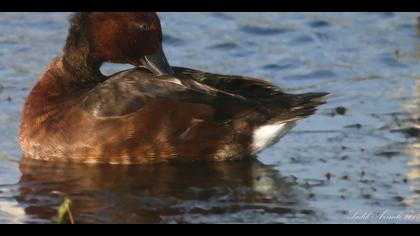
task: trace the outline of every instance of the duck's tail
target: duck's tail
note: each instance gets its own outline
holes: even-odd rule
[[[327,102],[323,98],[330,93],[318,92],[316,93],[309,93],[289,95],[290,96],[288,100],[290,101],[286,109],[282,108],[277,115],[270,123],[285,123],[302,119],[314,114],[318,107],[319,106]]]

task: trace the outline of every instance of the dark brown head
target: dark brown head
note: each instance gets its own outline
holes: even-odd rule
[[[88,66],[100,66],[103,62],[120,63],[124,64],[127,63],[139,66],[145,66],[153,72],[158,74],[173,73],[162,50],[162,32],[160,22],[156,13],[148,12],[85,12],[73,14],[70,20],[71,25],[65,48],[65,53],[74,54],[78,54],[86,59]]]

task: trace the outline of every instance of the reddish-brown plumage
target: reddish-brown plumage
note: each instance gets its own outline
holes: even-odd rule
[[[136,112],[121,116],[105,118],[98,118],[86,112],[78,104],[81,97],[91,90],[90,85],[86,88],[70,85],[62,81],[67,75],[62,69],[60,58],[52,63],[28,96],[22,115],[20,137],[25,158],[29,158],[54,161],[55,160],[72,162],[95,163],[136,163],[178,161],[198,161],[229,158],[216,153],[224,145],[231,145],[232,128],[215,122],[215,114],[214,109],[207,105],[166,99],[155,99]],[[246,150],[245,146],[239,148]]]
[[[155,51],[162,41],[162,35],[160,23],[156,14],[152,13],[138,13],[134,12],[130,13],[126,12],[123,13],[109,12],[103,13],[91,13],[89,17],[93,19],[88,21],[90,30],[87,32],[87,36],[91,39],[93,50],[96,52],[92,55],[96,61],[102,61],[134,63],[138,61],[140,54],[150,54]],[[147,27],[147,30],[140,28],[142,27]]]
[[[245,158],[253,154],[251,146],[254,130],[261,125],[293,121],[311,115],[322,102],[314,100],[325,95],[324,93],[296,95],[285,94],[277,87],[264,81],[236,76],[219,75],[182,68],[173,68],[176,73],[172,74],[156,75],[144,69],[133,69],[108,77],[103,76],[98,70],[103,62],[129,63],[139,66],[151,66],[143,64],[140,58],[156,52],[161,47],[162,35],[159,20],[155,13],[79,13],[72,16],[70,29],[63,55],[53,60],[32,90],[25,103],[21,119],[20,140],[24,158],[81,163],[114,163],[135,164],[155,162],[184,161],[211,161],[234,160]]]

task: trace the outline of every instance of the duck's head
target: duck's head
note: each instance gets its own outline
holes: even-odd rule
[[[169,64],[162,49],[162,32],[159,18],[156,13],[148,12],[91,12],[86,12],[82,13],[76,13],[71,16],[70,21],[71,24],[64,53],[73,54],[73,60],[79,53],[79,57],[84,57],[88,64],[99,67],[104,62],[127,64],[145,67],[156,74],[162,74],[173,73],[172,69]]]

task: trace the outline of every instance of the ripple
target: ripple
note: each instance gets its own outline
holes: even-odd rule
[[[362,125],[359,123],[355,123],[357,124],[353,124],[344,126],[344,128],[360,129],[362,128]]]
[[[241,31],[250,34],[257,35],[268,36],[272,35],[288,33],[293,31],[292,29],[284,28],[274,28],[268,27],[252,26],[248,25],[240,28]]]
[[[397,26],[398,29],[402,30],[406,31],[404,30],[411,31],[413,28],[413,24],[403,23],[405,24],[401,24]]]
[[[336,73],[333,72],[329,70],[318,70],[316,71],[310,73],[296,75],[286,76],[285,79],[295,80],[298,79],[306,79],[325,78],[331,78],[336,76]]]
[[[223,43],[212,45],[214,46],[209,47],[210,49],[225,50],[230,50],[238,48],[238,45],[236,43],[230,42],[225,42],[227,43]]]
[[[316,32],[315,35],[320,41],[328,41],[332,39],[332,36],[326,33],[320,32]]]
[[[213,12],[215,13],[210,13],[210,15],[211,15],[218,18],[228,20],[232,20],[235,18],[225,13],[217,12]]]
[[[299,67],[299,66],[303,65],[303,62],[299,60],[295,59],[285,59],[276,64],[267,64],[262,67],[262,69],[267,70],[271,70],[275,71],[288,69],[295,68]]]
[[[394,58],[390,57],[385,57],[387,58],[381,58],[380,61],[384,64],[390,67],[396,67],[400,68],[402,67],[406,67],[406,65],[400,62]]]
[[[331,25],[326,21],[318,20],[320,21],[313,21],[308,24],[310,27],[317,28],[321,28],[328,27]]]
[[[60,25],[55,22],[51,20],[32,21],[14,20],[7,20],[3,21],[0,21],[0,24],[6,27],[15,27],[36,29],[47,30],[58,30],[60,29]]]
[[[290,44],[295,45],[310,43],[314,41],[315,40],[311,37],[307,35],[303,35],[299,36],[295,38],[293,38],[290,42]]]
[[[382,156],[380,157],[390,158],[396,156],[401,155],[401,152],[397,151],[381,151],[374,154],[377,156]]]
[[[380,13],[375,13],[379,16],[385,18],[391,18],[395,16],[395,14],[391,12],[378,12]]]

